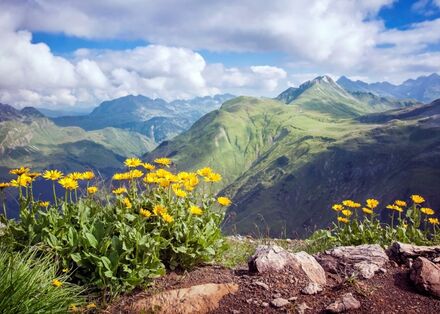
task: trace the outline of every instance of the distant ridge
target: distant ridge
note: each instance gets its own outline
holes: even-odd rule
[[[426,103],[428,103],[436,99],[440,98],[440,75],[434,73],[428,76],[421,76],[415,79],[409,79],[399,85],[395,85],[388,82],[367,83],[359,80],[354,81],[342,75],[337,81],[337,83],[348,91],[357,92],[371,92],[377,95],[398,98],[411,98]]]

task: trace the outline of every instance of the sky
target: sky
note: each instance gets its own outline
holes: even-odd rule
[[[18,106],[32,106],[61,109],[95,106],[102,101],[132,94],[142,94],[153,98],[182,99],[228,92],[238,95],[275,96],[289,86],[296,86],[319,75],[327,74],[336,79],[342,75],[369,82],[386,81],[398,84],[408,79],[440,71],[440,0],[397,1],[389,0],[219,0],[213,1],[195,0],[0,0],[0,102]]]

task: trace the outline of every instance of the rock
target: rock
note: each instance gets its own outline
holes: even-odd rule
[[[280,308],[285,306],[291,303],[287,300],[283,298],[276,298],[271,301],[271,305],[276,308]]]
[[[335,248],[327,251],[316,256],[321,265],[328,271],[332,273],[338,273],[345,272],[351,268],[352,273],[358,273],[362,277],[366,279],[372,278],[376,272],[386,264],[389,260],[389,259],[386,253],[380,245],[361,245],[357,246],[344,246]]]
[[[254,281],[254,284],[261,287],[266,290],[269,290],[269,286],[265,283],[260,281],[256,281],[255,283]]]
[[[435,258],[440,257],[440,245],[436,246],[419,246],[397,242],[395,242],[388,248],[388,252],[391,258],[397,262],[402,264],[406,262],[409,257],[414,259],[418,257],[424,257],[430,260],[434,260]]]
[[[304,287],[301,291],[302,293],[308,295],[312,295],[317,294],[317,293],[322,291],[323,290],[321,286],[319,284],[310,282],[306,287]]]
[[[273,293],[273,298],[276,298],[274,299],[279,298],[280,298],[283,296],[279,293],[275,293],[274,295]]]
[[[290,302],[294,302],[299,298],[297,297],[291,297],[287,300]]]
[[[234,314],[239,314],[242,313],[238,310],[232,310],[231,313]]]
[[[238,289],[238,285],[232,283],[222,284],[216,284],[210,283],[208,284],[198,285],[187,288],[178,289],[165,291],[147,298],[138,300],[133,304],[131,306],[130,313],[150,313],[150,312],[167,314],[178,313],[186,314],[195,313],[199,313],[201,314],[208,313],[218,308],[220,300],[226,295],[235,293]]]
[[[440,263],[440,257],[436,257],[438,258],[435,258],[431,261],[435,263]]]
[[[355,299],[351,293],[347,293],[342,296],[342,298],[337,300],[333,303],[328,306],[327,306],[326,310],[331,313],[339,313],[347,311],[359,309],[361,305],[359,301]]]
[[[375,273],[380,270],[380,267],[377,265],[373,263],[369,263],[369,262],[368,262],[365,261],[354,264],[353,267],[354,269],[359,272],[360,275],[365,279],[369,279],[373,277],[374,277]]]
[[[287,265],[297,269],[306,275],[309,281],[324,285],[326,284],[326,276],[324,270],[314,257],[305,252],[291,253],[278,246],[274,245],[270,246],[262,245],[258,246],[254,255],[248,260],[249,271],[262,273],[274,271],[282,271]]]
[[[320,264],[316,260],[314,257],[305,252],[299,252],[293,254],[294,259],[303,272],[305,273],[310,281],[316,283],[320,285],[326,285],[326,275],[324,270]]]
[[[437,297],[440,298],[440,267],[427,259],[423,257],[418,257],[414,262],[410,271],[410,278],[417,288],[422,291]]]
[[[299,314],[303,314],[307,311],[305,310],[312,309],[304,302],[302,303],[297,305],[295,309],[296,313]]]
[[[262,302],[261,305],[263,307],[268,307],[269,305],[270,304],[266,302]]]

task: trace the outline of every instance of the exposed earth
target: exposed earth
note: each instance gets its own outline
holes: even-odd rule
[[[304,288],[310,280],[310,276],[306,276],[302,270],[296,266],[286,265],[281,271],[250,272],[247,265],[238,266],[233,269],[212,265],[206,265],[187,272],[179,272],[173,271],[155,281],[153,287],[145,291],[138,291],[129,296],[124,296],[107,309],[106,313],[268,313],[329,313],[328,306],[339,299],[339,305],[344,303],[340,300],[344,295],[354,302],[354,307],[360,302],[359,308],[354,308],[346,311],[352,313],[440,313],[440,299],[422,292],[416,288],[410,277],[411,267],[415,267],[412,258],[407,259],[405,263],[399,264],[392,258],[386,261],[375,273],[371,279],[364,279],[360,276],[352,273],[352,266],[337,260],[339,266],[336,270],[328,271],[328,267],[324,265],[326,282],[322,287],[322,291],[312,295],[304,293]],[[174,290],[179,299],[177,305],[173,305],[173,300],[161,300],[172,307],[168,308],[159,306],[153,309],[142,308],[152,300],[152,296],[160,296],[163,291],[167,293]],[[215,286],[215,295],[213,303],[209,300],[209,296],[189,296],[189,291],[195,287],[202,294]],[[269,255],[268,265],[275,265],[278,261],[271,261]],[[191,308],[180,307],[186,302],[191,304]],[[182,298],[182,288],[191,288],[185,291],[186,295]],[[318,261],[323,262],[320,257],[316,256]],[[372,257],[376,258],[377,254],[373,252]],[[214,284],[216,285],[200,286],[205,284]],[[435,259],[432,253],[429,258]],[[356,253],[350,253],[353,257]],[[199,307],[198,303],[204,303]],[[346,294],[351,293],[352,297]]]

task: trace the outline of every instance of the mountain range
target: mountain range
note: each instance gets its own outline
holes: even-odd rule
[[[329,77],[323,76],[302,84],[299,88],[286,90],[275,99],[248,97],[238,97],[223,104],[221,108],[208,114],[194,124],[192,128],[171,140],[164,142],[145,157],[151,159],[161,155],[171,157],[181,169],[195,169],[208,164],[223,174],[224,179],[221,193],[231,197],[234,204],[225,223],[225,231],[244,233],[268,232],[274,236],[280,236],[282,229],[289,236],[296,234],[303,235],[316,228],[328,226],[335,216],[330,208],[333,203],[349,198],[358,200],[375,197],[386,203],[394,199],[407,197],[412,193],[420,193],[426,196],[432,206],[440,206],[438,191],[440,187],[440,101],[426,105],[405,101],[397,101],[363,92],[349,93]]]
[[[164,156],[172,158],[179,169],[192,170],[208,165],[220,172],[224,176],[218,192],[230,196],[234,201],[224,225],[226,232],[253,233],[263,232],[278,237],[282,231],[288,236],[303,235],[316,228],[328,226],[334,217],[330,205],[348,198],[359,200],[374,196],[386,204],[396,198],[406,198],[412,193],[422,194],[429,200],[432,207],[440,207],[440,197],[437,192],[440,188],[440,101],[425,104],[417,97],[396,98],[397,93],[385,92],[386,86],[396,86],[388,83],[368,84],[341,78],[335,83],[329,76],[321,76],[297,86],[289,88],[274,98],[235,96],[229,94],[168,102],[143,96],[128,96],[103,102],[89,114],[48,118],[36,108],[28,107],[19,110],[7,105],[0,105],[0,177],[7,177],[7,168],[28,165],[36,169],[57,168],[66,171],[92,169],[107,177],[121,166],[121,161],[126,157],[143,155],[148,160]],[[435,95],[436,76],[432,74],[427,82],[422,78],[407,81],[407,85],[418,86],[423,95]],[[384,210],[380,215],[388,217]],[[411,95],[419,95],[414,90]],[[44,186],[39,191],[44,194]]]
[[[189,128],[194,122],[205,114],[220,107],[222,103],[235,97],[229,94],[223,94],[214,96],[198,97],[188,100],[176,100],[169,102],[159,98],[155,99],[140,95],[136,96],[130,95],[112,100],[104,101],[89,114],[80,116],[69,116],[57,117],[52,119],[58,126],[77,126],[87,130],[96,130],[108,127],[113,127],[138,132],[147,137],[154,142],[161,143],[163,140],[171,138]]]
[[[428,76],[422,76],[415,79],[408,79],[399,85],[395,85],[388,82],[367,83],[359,80],[354,81],[344,76],[340,77],[337,81],[338,84],[348,91],[355,92],[370,92],[380,96],[393,97],[403,99],[414,99],[426,103],[434,100],[440,98],[440,75],[434,73]]]

